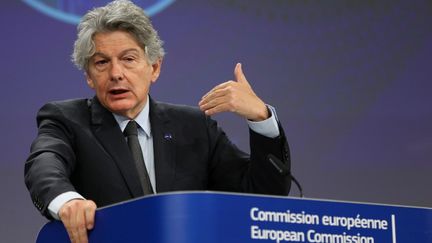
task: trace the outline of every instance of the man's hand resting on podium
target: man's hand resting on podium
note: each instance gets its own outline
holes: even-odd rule
[[[94,225],[95,211],[97,207],[95,203],[91,200],[74,199],[74,200],[69,201],[62,206],[59,211],[59,216],[65,227],[68,233],[70,239],[72,243],[88,243],[87,230],[93,229]]]

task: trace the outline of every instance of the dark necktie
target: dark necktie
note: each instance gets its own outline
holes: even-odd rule
[[[131,151],[136,167],[144,194],[145,195],[149,194],[153,194],[153,190],[151,184],[148,173],[146,169],[142,151],[139,143],[138,136],[138,129],[137,124],[134,120],[130,120],[125,129],[123,133],[127,138],[128,145]]]

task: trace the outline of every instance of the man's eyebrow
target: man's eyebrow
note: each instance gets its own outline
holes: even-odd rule
[[[123,55],[130,52],[134,52],[139,53],[139,50],[135,48],[130,48],[125,50],[124,49],[121,53],[120,51],[120,55]]]
[[[95,52],[92,56],[91,58],[93,58],[97,56],[104,57],[102,58],[107,58],[109,57],[105,54],[101,52]]]
[[[131,48],[121,51],[119,55],[121,56],[126,54],[132,52],[139,54],[139,50],[135,48]],[[105,58],[109,58],[108,55],[105,54],[101,52],[95,52],[92,57],[100,56],[101,57]]]

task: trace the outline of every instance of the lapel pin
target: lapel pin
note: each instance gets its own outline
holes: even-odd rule
[[[172,134],[171,133],[168,133],[164,134],[164,139],[167,140],[171,140],[172,138]]]

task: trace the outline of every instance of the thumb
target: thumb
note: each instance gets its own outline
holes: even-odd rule
[[[240,83],[248,83],[248,82],[242,70],[242,66],[241,63],[237,63],[234,70],[234,73],[236,81]]]

